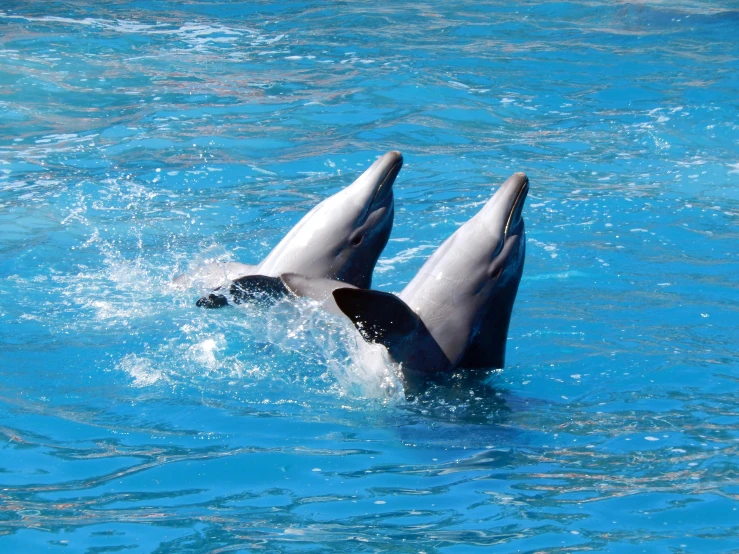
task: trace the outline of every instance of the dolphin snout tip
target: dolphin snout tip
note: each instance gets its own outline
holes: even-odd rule
[[[519,223],[523,221],[522,216],[523,206],[528,193],[529,183],[527,175],[523,172],[516,172],[509,177],[499,188],[488,203],[488,212],[495,226],[499,225],[503,232],[503,236],[507,237],[511,230],[518,228]]]
[[[516,172],[509,177],[503,184],[500,188],[505,189],[512,191],[516,190],[520,191],[516,194],[519,194],[523,191],[527,191],[529,183],[529,179],[525,172]]]
[[[514,179],[522,184],[528,183],[529,180],[525,172],[517,172],[512,175]]]
[[[370,167],[356,183],[363,183],[360,186],[367,192],[369,192],[370,197],[366,199],[369,203],[370,208],[378,206],[392,200],[392,191],[393,185],[403,165],[403,158],[401,153],[395,149],[387,152],[376,160],[374,164]],[[369,185],[371,190],[365,188]]]
[[[391,188],[403,164],[403,156],[399,151],[394,150],[386,153],[380,159],[381,174],[383,175],[380,185],[380,189],[386,189]]]
[[[515,204],[520,199],[521,194],[525,195],[528,191],[529,180],[525,172],[516,172],[506,179],[505,181],[496,192],[496,197],[498,195],[507,197],[512,196]]]
[[[397,150],[391,150],[382,156],[383,160],[393,165],[399,164],[402,165],[403,161],[403,156],[401,152]]]

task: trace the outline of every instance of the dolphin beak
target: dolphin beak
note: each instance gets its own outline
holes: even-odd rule
[[[373,207],[382,204],[391,193],[393,184],[403,165],[403,159],[402,154],[398,151],[390,151],[376,161],[378,176],[377,185],[371,204]]]
[[[525,173],[519,172],[508,178],[501,188],[506,187],[510,188],[510,192],[508,193],[513,200],[512,204],[509,209],[509,212],[504,232],[504,237],[508,237],[509,231],[518,228],[522,220],[522,212],[529,187],[529,180]]]
[[[368,213],[380,206],[392,195],[392,186],[403,164],[403,158],[401,153],[397,151],[390,151],[385,154],[375,161],[349,188],[356,191],[358,198],[362,198]]]
[[[525,173],[519,172],[509,177],[499,188],[483,208],[480,213],[496,236],[508,237],[508,235],[519,229],[523,221],[522,212],[528,190],[528,179]]]

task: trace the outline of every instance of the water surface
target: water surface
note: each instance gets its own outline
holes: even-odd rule
[[[2,552],[332,552],[739,552],[738,426],[739,216],[739,12],[732,1],[504,3],[238,3],[209,1],[63,2],[5,0],[0,7],[0,546]],[[396,225],[374,275],[374,287],[398,293],[440,243],[478,210],[497,185],[514,171],[527,172],[532,184],[524,214],[528,235],[527,261],[510,329],[506,368],[476,377],[460,376],[408,403],[377,350],[368,364],[357,364],[358,341],[349,328],[301,303],[205,311],[193,306],[201,289],[174,290],[170,278],[209,259],[258,262],[313,205],[352,181],[375,157],[391,149],[402,150],[406,163],[395,185]]]

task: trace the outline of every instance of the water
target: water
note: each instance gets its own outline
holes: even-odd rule
[[[739,74],[739,12],[733,1],[539,3],[369,4],[168,2],[163,0],[57,3],[2,0],[0,15],[0,552],[327,552],[739,552],[738,402]],[[357,363],[359,345],[350,329],[302,303],[206,311],[193,306],[202,290],[174,290],[170,277],[208,259],[258,262],[314,203],[345,186],[377,156],[390,149],[401,149],[407,162],[397,181],[394,233],[375,271],[375,287],[399,292],[439,243],[472,215],[510,173],[526,170],[532,184],[524,214],[529,238],[525,271],[512,320],[506,368],[477,377],[460,376],[407,403],[380,350],[364,365]]]

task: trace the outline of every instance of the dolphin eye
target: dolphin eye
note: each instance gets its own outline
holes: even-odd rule
[[[491,277],[492,279],[496,279],[501,275],[503,268],[504,267],[500,266],[494,271]]]
[[[357,246],[361,244],[363,240],[364,236],[363,234],[358,234],[351,239],[351,245],[353,246]]]

